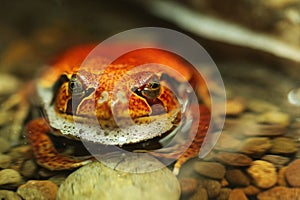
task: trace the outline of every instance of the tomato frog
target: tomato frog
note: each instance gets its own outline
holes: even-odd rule
[[[157,157],[170,158],[176,158],[174,170],[177,174],[181,165],[191,158],[197,156],[210,122],[210,99],[206,85],[201,76],[191,64],[174,53],[157,48],[148,48],[138,49],[127,53],[110,62],[105,56],[110,54],[114,48],[108,48],[104,55],[93,58],[86,61],[87,56],[95,46],[91,45],[80,45],[70,49],[55,60],[48,68],[43,71],[36,82],[37,94],[41,102],[46,115],[46,119],[42,118],[34,119],[27,124],[27,136],[38,164],[50,170],[62,170],[76,168],[91,162],[91,158],[86,160],[60,154],[55,148],[48,134],[53,133],[74,140],[82,140],[103,145],[113,145],[122,148],[136,146],[133,150],[147,152]],[[189,142],[179,143],[162,150],[152,150],[145,147],[152,141],[158,141],[171,134],[176,134],[178,124],[185,118],[184,104],[178,96],[185,95],[185,90],[180,86],[188,82],[195,92],[199,100],[189,107],[192,110],[199,110],[200,120],[193,121],[189,127],[187,137]],[[194,131],[194,135],[188,133]]]

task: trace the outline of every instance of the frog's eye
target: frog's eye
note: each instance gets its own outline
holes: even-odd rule
[[[84,93],[85,92],[82,84],[75,75],[73,75],[70,80],[69,82],[68,89],[69,87],[69,92],[73,95],[83,95]]]
[[[160,84],[158,78],[155,76],[154,78],[153,76],[141,91],[141,94],[145,97],[149,99],[154,99],[158,97],[160,93]]]

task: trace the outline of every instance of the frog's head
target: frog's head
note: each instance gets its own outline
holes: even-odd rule
[[[99,58],[84,63],[81,67],[69,68],[74,70],[63,71],[52,85],[52,97],[46,110],[48,115],[51,126],[66,134],[90,141],[113,145],[120,145],[133,143],[137,143],[163,135],[176,127],[180,121],[183,108],[182,99],[177,97],[180,93],[184,93],[182,85],[188,82],[176,70],[182,61],[178,59],[169,53],[161,50],[144,49],[129,53],[121,57],[112,63],[106,64]],[[156,54],[162,56],[167,55],[176,66],[170,64],[165,62],[157,62]]]

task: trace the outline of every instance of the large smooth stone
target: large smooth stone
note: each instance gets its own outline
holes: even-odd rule
[[[72,173],[60,187],[57,196],[57,200],[89,199],[114,200],[126,199],[137,200],[141,199],[145,200],[150,199],[165,200],[180,199],[180,185],[177,179],[168,168],[164,166],[159,161],[149,156],[131,155],[124,155],[119,156],[113,156],[100,162],[95,162],[85,166]]]

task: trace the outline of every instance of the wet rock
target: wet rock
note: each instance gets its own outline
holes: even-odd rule
[[[241,98],[237,98],[229,100],[226,103],[226,114],[232,116],[238,115],[242,113],[246,108],[245,103]]]
[[[287,183],[285,172],[286,174],[286,170],[288,167],[286,166],[284,167],[283,167],[279,170],[278,175],[278,179],[277,184],[280,186],[285,186],[289,185]]]
[[[296,153],[298,149],[297,150],[297,146],[293,140],[289,138],[283,137],[279,137],[272,140],[272,148],[270,149],[270,153],[277,154],[289,154]]]
[[[19,89],[20,81],[15,77],[9,74],[5,74],[1,73],[0,76],[0,95],[5,95],[10,94],[17,91]]]
[[[4,110],[0,110],[0,126],[3,126],[8,124],[12,122],[14,118],[13,116],[14,116],[12,111],[10,111],[3,109]],[[0,130],[0,137],[6,138],[4,137],[6,133],[4,128],[3,128],[1,129]]]
[[[276,155],[266,155],[264,156],[260,159],[270,162],[276,166],[274,167],[280,168],[282,167],[290,161],[290,158],[282,156]]]
[[[21,200],[21,197],[19,196],[14,192],[7,190],[0,190],[0,199],[3,200]]]
[[[21,174],[26,177],[28,178],[33,177],[36,175],[37,169],[37,164],[32,160],[28,160],[24,162],[21,168]]]
[[[300,187],[300,159],[298,159],[289,164],[285,172],[286,178],[286,179],[288,183],[289,184],[294,187]]]
[[[7,152],[10,148],[11,146],[9,142],[3,138],[0,137],[0,153],[2,153]]]
[[[247,196],[252,196],[257,195],[260,191],[261,193],[261,189],[258,188],[258,187],[251,185],[248,186],[244,188],[242,188],[242,189]]]
[[[222,151],[235,152],[239,150],[240,148],[241,141],[231,136],[230,136],[228,132],[223,131],[223,132],[217,142],[214,148],[215,150]]]
[[[249,185],[250,183],[250,181],[248,177],[245,173],[238,169],[231,169],[226,171],[225,177],[230,184],[230,185],[235,186],[244,187]]]
[[[230,194],[229,196],[229,200],[248,200],[248,199],[242,189],[233,189]]]
[[[272,111],[261,114],[257,119],[257,122],[261,123],[270,124],[275,124],[280,125],[285,127],[289,125],[290,123],[290,116],[285,113],[284,113],[277,111]]]
[[[48,180],[53,182],[54,183],[59,186],[64,182],[68,175],[67,173],[61,173],[63,174],[58,174],[48,179]]]
[[[1,154],[0,155],[0,168],[4,169],[9,167],[11,163],[12,159],[9,155]]]
[[[221,164],[214,162],[207,162],[199,161],[194,163],[194,170],[199,174],[210,178],[217,179],[221,179],[224,177],[225,173],[225,167]]]
[[[254,99],[256,100],[251,100],[248,102],[248,106],[247,106],[249,110],[250,110],[257,113],[261,113],[271,111],[275,111],[279,109],[278,107],[268,102],[262,100]]]
[[[116,157],[115,160],[111,160],[105,161],[105,165],[99,162],[96,162],[86,165],[69,175],[65,182],[59,188],[57,196],[57,200],[80,199],[103,199],[101,200],[110,199],[179,199],[180,195],[180,186],[177,179],[170,170],[165,167],[159,162],[151,157],[141,155],[135,156],[131,156],[129,153],[129,156],[125,155],[121,157]]]
[[[199,185],[205,188],[207,192],[209,198],[215,198],[219,196],[221,189],[221,185],[218,181],[209,179],[205,180]]]
[[[29,200],[33,200],[37,199],[42,200],[55,200],[57,191],[58,189],[57,185],[50,181],[40,181],[32,180],[22,185],[18,188],[17,193],[24,199]]]
[[[254,156],[258,156],[263,154],[272,147],[272,145],[269,138],[265,137],[252,137],[254,138],[250,138],[246,139],[242,145],[240,152],[250,155]]]
[[[208,200],[208,196],[207,191],[203,188],[199,188],[196,192],[189,200],[201,200],[199,199],[204,200]]]
[[[251,164],[252,160],[252,158],[251,158],[246,155],[239,153],[220,152],[219,152],[214,156],[217,161],[221,162],[226,165],[235,166],[249,166]]]
[[[261,188],[266,189],[271,187],[276,184],[277,180],[276,168],[275,167],[273,164],[265,161],[259,160],[255,160],[257,161],[253,161],[251,165],[247,170],[248,173],[251,177],[256,185]]]
[[[56,171],[51,171],[47,169],[43,168],[40,168],[38,171],[38,175],[44,178],[47,178],[57,175],[58,172]]]
[[[229,198],[229,196],[232,190],[229,188],[222,188],[220,191],[220,193],[218,197],[217,196],[216,200],[228,200]]]
[[[198,181],[196,179],[192,178],[183,178],[179,180],[180,185],[182,194],[185,195],[191,194],[192,193],[196,190],[198,185]]]
[[[290,188],[279,186],[273,188],[263,192],[257,195],[258,199],[259,200],[280,200],[278,199],[286,200],[290,200],[299,199],[300,193],[300,188]]]
[[[0,185],[12,184],[16,184],[16,185],[21,183],[22,182],[22,178],[20,174],[16,171],[12,169],[5,169],[0,171]]]

